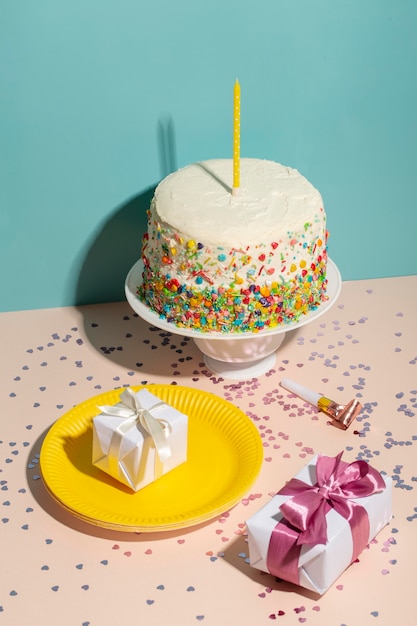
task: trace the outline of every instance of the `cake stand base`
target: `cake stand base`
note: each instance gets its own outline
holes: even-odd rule
[[[211,372],[224,378],[239,380],[245,380],[262,375],[268,371],[274,366],[276,358],[275,353],[273,353],[264,358],[248,363],[244,363],[238,362],[234,363],[230,362],[230,363],[218,360],[203,354],[204,362]]]
[[[210,371],[223,377],[242,380],[262,375],[271,369],[275,362],[275,354],[285,338],[285,331],[281,328],[279,333],[241,334],[237,336],[224,335],[214,339],[211,335],[193,337],[195,343],[203,355],[204,362]]]
[[[341,291],[341,277],[337,267],[330,258],[327,267],[327,276],[328,280],[327,291],[328,299],[315,309],[293,323],[266,329],[256,333],[252,332],[232,333],[212,332],[206,333],[193,329],[178,327],[174,324],[163,319],[137,297],[138,287],[142,282],[143,262],[139,261],[132,267],[125,281],[125,291],[128,302],[136,313],[146,321],[156,327],[168,332],[192,338],[199,349],[202,353],[205,364],[212,373],[226,378],[242,380],[259,376],[266,373],[274,366],[276,353],[285,338],[286,333],[299,328],[316,320],[334,305]]]

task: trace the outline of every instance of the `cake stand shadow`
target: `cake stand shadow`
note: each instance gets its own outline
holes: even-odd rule
[[[306,325],[316,320],[329,310],[336,302],[340,294],[342,282],[339,270],[333,261],[329,258],[327,268],[327,277],[328,281],[327,290],[328,299],[316,309],[303,316],[299,321],[270,329],[263,329],[257,333],[249,332],[236,333],[204,332],[180,327],[161,318],[137,297],[138,288],[142,282],[143,261],[139,260],[131,269],[127,276],[125,283],[125,292],[127,300],[134,311],[143,319],[153,326],[174,334],[191,337],[203,354],[205,364],[210,371],[223,377],[240,380],[259,376],[267,372],[275,365],[275,354],[281,345],[287,333]]]

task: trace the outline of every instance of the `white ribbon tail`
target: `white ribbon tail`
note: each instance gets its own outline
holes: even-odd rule
[[[170,447],[167,441],[167,433],[168,424],[165,426],[163,422],[153,417],[149,411],[144,408],[141,413],[140,420],[143,427],[145,428],[152,438],[161,463],[164,463],[172,454]]]

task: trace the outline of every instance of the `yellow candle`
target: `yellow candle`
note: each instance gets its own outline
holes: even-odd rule
[[[240,85],[237,79],[234,88],[234,112],[233,135],[233,187],[232,191],[233,195],[238,195],[240,187]]]

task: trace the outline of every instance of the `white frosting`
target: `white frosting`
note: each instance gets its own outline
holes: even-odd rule
[[[241,184],[240,193],[238,197],[231,195],[232,167],[232,159],[217,159],[192,164],[172,174],[162,181],[156,190],[154,202],[160,221],[196,240],[221,245],[245,245],[273,240],[277,233],[302,229],[305,222],[311,220],[311,215],[323,207],[321,194],[296,170],[271,161],[255,159],[241,159]]]

